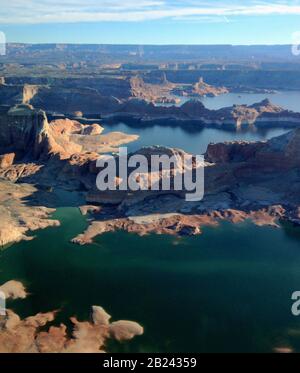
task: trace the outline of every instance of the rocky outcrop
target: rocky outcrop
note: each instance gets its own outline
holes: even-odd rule
[[[35,206],[31,206],[26,203],[26,199],[31,197],[37,190],[35,187],[27,184],[15,184],[11,182],[0,179],[0,215],[1,219],[0,236],[0,246],[3,246],[9,243],[19,241],[23,239],[27,240],[33,238],[26,236],[27,232],[45,228],[51,226],[59,226],[59,221],[49,219],[50,214],[55,210],[37,205]]]
[[[55,120],[49,123],[45,112],[34,109],[30,104],[20,104],[0,113],[0,127],[1,125],[0,140],[1,168],[8,167],[12,164],[14,159],[13,152],[17,161],[23,158],[38,160],[47,159],[51,156],[57,155],[62,159],[70,158],[71,154],[87,152],[95,152],[100,153],[113,151],[120,145],[136,140],[138,137],[134,135],[128,135],[118,132],[110,133],[102,135],[103,128],[98,124],[91,124],[85,125],[75,120],[63,119]]]
[[[30,104],[31,102],[31,101],[36,94],[38,94],[39,88],[39,86],[35,85],[25,84],[23,88],[23,94],[22,103],[26,104]]]
[[[104,95],[100,93],[98,89],[84,86],[79,88],[77,87],[57,87],[45,86],[39,88],[38,93],[30,100],[31,104],[48,112],[69,114],[79,110],[85,114],[90,114],[109,113],[115,111],[119,107],[121,100],[112,95]],[[118,84],[121,81],[116,79]]]
[[[136,140],[138,136],[125,134],[118,132],[102,134],[103,128],[98,124],[85,125],[77,121],[66,119],[55,120],[49,123],[45,112],[38,110],[27,104],[21,104],[0,113],[0,201],[1,226],[0,231],[0,245],[4,245],[24,239],[30,239],[26,236],[26,232],[60,224],[56,221],[47,218],[54,210],[43,207],[41,202],[36,200],[32,206],[30,201],[38,191],[32,184],[43,185],[49,190],[56,186],[77,190],[84,188],[90,189],[95,183],[95,174],[92,173],[92,169],[100,153],[113,152],[121,145]],[[30,184],[14,184],[16,181],[25,181]]]
[[[36,158],[40,157],[44,153],[48,151],[48,144],[49,146],[47,135],[48,127],[48,123],[46,115],[43,111],[35,110],[31,105],[23,104],[14,106],[5,112],[0,114],[0,153],[4,154],[14,152],[18,160],[26,156],[32,156]]]
[[[165,79],[159,84],[145,83],[141,76],[135,76],[130,79],[131,89],[131,93],[132,97],[144,100],[148,102],[164,103],[176,103],[175,99],[170,97],[172,89],[174,88],[174,85],[170,83]]]
[[[198,94],[200,96],[217,96],[221,94],[227,93],[229,92],[227,88],[225,87],[218,87],[212,86],[204,82],[203,78],[201,77],[197,83],[196,82],[193,88],[193,92],[194,94]]]
[[[58,326],[51,326],[47,328],[47,325],[55,320],[57,311],[42,313],[22,319],[12,310],[6,310],[6,316],[0,316],[0,353],[96,353],[105,352],[104,350],[107,340],[112,339],[119,341],[126,341],[143,334],[143,327],[134,321],[122,320],[110,323],[111,316],[101,307],[97,306],[92,306],[91,321],[79,321],[74,317],[71,318],[72,330],[68,330],[66,325],[62,324]],[[7,292],[8,296],[15,298],[24,298],[26,294],[24,287],[18,283],[18,291],[15,292],[17,282],[13,281],[12,280],[0,287],[0,290]],[[9,290],[13,287],[13,291]]]
[[[94,218],[86,231],[75,238],[73,242],[80,244],[90,243],[97,235],[117,230],[124,230],[142,235],[150,233],[185,235],[200,234],[202,226],[209,225],[213,226],[225,220],[237,223],[248,219],[259,225],[267,225],[278,227],[278,220],[288,220],[296,224],[300,222],[300,179],[298,169],[300,162],[300,128],[265,142],[232,142],[217,144],[210,144],[205,154],[204,173],[204,198],[200,201],[185,201],[185,190],[177,191],[171,188],[167,192],[149,190],[125,192],[120,190],[101,192],[94,188],[90,189],[87,198],[90,203],[97,203],[101,205],[101,209],[90,209],[90,215]],[[154,153],[181,154],[178,150],[159,148],[146,148],[141,150],[141,154],[149,156]],[[156,175],[158,180],[162,177],[160,173]],[[171,173],[171,179],[175,176]],[[114,207],[109,206],[114,203]]]
[[[21,282],[13,280],[11,280],[0,286],[0,292],[3,292],[5,296],[5,299],[14,299],[12,300],[18,299],[22,299],[26,298],[27,294],[26,290],[24,286]]]
[[[284,218],[285,214],[285,210],[280,206],[272,206],[268,208],[262,208],[258,210],[248,211],[227,208],[227,209],[216,210],[200,213],[194,205],[193,207],[194,213],[186,214],[177,212],[165,214],[160,214],[157,210],[155,214],[151,213],[139,216],[131,216],[127,218],[122,218],[99,221],[93,221],[84,233],[79,235],[72,240],[72,242],[81,245],[92,243],[94,238],[105,233],[122,230],[142,236],[149,234],[161,234],[183,236],[190,236],[202,233],[202,227],[209,226],[217,226],[219,222],[226,221],[233,223],[240,223],[248,220],[259,226],[268,225],[268,226],[279,227],[278,220]],[[188,207],[182,203],[181,208],[182,211]]]
[[[264,100],[259,103],[248,106],[246,105],[235,105],[231,107],[214,110],[208,110],[199,100],[190,100],[179,107],[175,106],[168,107],[156,106],[154,104],[135,99],[127,102],[116,111],[107,116],[122,119],[132,119],[141,123],[149,124],[159,122],[167,124],[172,122],[178,125],[187,123],[199,126],[227,127],[235,129],[244,126],[253,126],[253,125],[265,127],[267,126],[274,127],[281,125],[296,127],[300,125],[300,113],[289,111],[272,104],[269,100]]]
[[[256,165],[258,171],[264,168],[270,167],[270,170],[274,171],[277,170],[283,172],[297,167],[300,161],[300,153],[299,149],[300,139],[300,129],[296,129],[280,136],[273,138],[266,142],[256,142],[252,143],[246,142],[229,142],[214,144],[209,144],[204,158],[209,162],[216,163],[216,164],[223,163],[239,164],[246,163],[248,167],[255,167]]]
[[[210,84],[205,83],[202,77],[200,77],[198,82],[193,85],[189,85],[187,84],[177,87],[171,91],[173,92],[171,93],[181,96],[190,96],[201,97],[205,96],[212,97],[218,96],[218,95],[227,93],[230,91],[225,87],[221,87],[209,85]]]
[[[96,187],[97,168],[96,162],[101,152],[119,145],[129,138],[118,133],[102,134],[99,125],[84,125],[80,122],[64,119],[44,123],[39,130],[27,144],[35,144],[35,148],[40,148],[38,162],[26,163],[17,163],[0,170],[0,176],[11,181],[23,181],[46,185],[50,187],[57,186],[75,190],[86,189],[86,202],[92,205],[90,209],[87,205],[82,209],[95,218],[86,233],[77,237],[73,242],[82,243],[90,242],[97,234],[118,229],[122,229],[143,234],[151,232],[178,234],[196,234],[201,232],[201,225],[212,224],[220,220],[242,221],[248,218],[259,224],[277,225],[277,219],[287,219],[295,223],[299,221],[300,192],[300,182],[297,170],[300,160],[300,128],[266,142],[233,142],[209,145],[205,156],[204,169],[205,193],[203,201],[185,201],[186,189],[174,190],[174,178],[179,172],[175,166],[170,170],[144,171],[138,175],[138,181],[144,185],[149,179],[159,185],[168,171],[171,187],[167,190],[148,190],[126,191],[118,190],[118,186],[121,182],[120,175],[116,175],[116,190],[100,192]],[[53,224],[45,219],[49,211],[38,208],[27,208],[20,202],[15,209],[15,213],[12,217],[7,210],[3,210],[2,242],[6,243],[23,239],[27,230]],[[154,155],[158,156],[165,155],[180,158],[188,154],[178,149],[159,147],[150,147],[139,150],[135,155],[144,155],[148,160]],[[260,115],[277,115],[281,109],[266,102],[248,107]],[[177,108],[178,112],[191,113],[195,116],[206,110],[201,103],[188,102],[183,108]],[[21,129],[25,123],[22,105],[13,109],[15,121],[20,118]],[[26,106],[31,114],[27,125],[32,129],[35,116],[42,114]],[[17,130],[9,127],[13,135],[18,134]],[[9,195],[4,193],[3,200],[9,200]],[[21,130],[22,138],[28,139]],[[193,158],[192,169],[196,164]],[[20,224],[21,219],[27,223]],[[85,135],[86,131],[93,135]],[[120,160],[115,156],[117,164]],[[128,168],[128,174],[133,169]],[[151,103],[146,106],[154,107]]]
[[[12,166],[13,163],[15,158],[15,153],[9,153],[1,155],[0,156],[0,168],[3,169],[7,168],[8,167]]]

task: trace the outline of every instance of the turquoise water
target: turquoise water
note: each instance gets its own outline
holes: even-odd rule
[[[180,238],[154,235],[143,237],[123,232],[108,233],[98,237],[94,244],[83,246],[73,245],[70,240],[85,229],[88,223],[75,206],[79,203],[76,195],[66,192],[55,202],[61,206],[53,216],[61,221],[61,226],[32,233],[37,237],[31,241],[17,243],[0,251],[0,283],[13,279],[22,281],[30,293],[27,299],[8,302],[8,306],[24,317],[43,311],[60,309],[55,323],[65,322],[69,326],[68,317],[75,315],[81,320],[88,319],[91,305],[101,305],[112,315],[114,320],[125,319],[136,320],[144,326],[145,334],[126,344],[109,343],[109,351],[188,352],[268,352],[277,346],[290,345],[300,351],[300,319],[291,315],[291,292],[300,289],[300,229],[284,224],[281,229],[266,227],[257,227],[250,223],[234,225],[227,223],[215,228],[206,228],[201,236]],[[271,130],[264,132],[231,132],[209,129],[193,132],[180,128],[156,126],[139,130],[120,123],[106,129],[140,134],[142,138],[130,144],[130,150],[135,150],[142,146],[156,144],[179,147],[194,153],[204,153],[209,142],[243,139],[250,140],[260,140],[284,133],[283,129]]]
[[[257,227],[250,223],[234,225],[226,223],[217,228],[205,228],[203,234],[196,237],[178,238],[154,235],[143,237],[123,232],[105,234],[97,238],[93,245],[77,246],[70,243],[70,239],[83,230],[87,223],[75,207],[58,209],[54,216],[62,221],[61,227],[48,229],[38,232],[35,240],[16,244],[2,251],[0,259],[0,283],[10,279],[23,281],[31,294],[26,300],[12,301],[8,305],[23,316],[55,309],[60,309],[56,323],[65,322],[69,316],[76,315],[81,319],[88,318],[90,305],[102,305],[116,319],[134,319],[145,327],[145,335],[125,344],[110,343],[109,349],[113,351],[148,351],[193,352],[271,351],[275,346],[290,345],[300,349],[300,339],[289,335],[289,329],[300,330],[300,319],[291,315],[291,292],[300,289],[300,229],[285,224],[281,229],[266,227]]]

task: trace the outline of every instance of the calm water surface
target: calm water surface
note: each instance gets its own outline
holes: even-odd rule
[[[88,223],[74,205],[74,201],[64,196],[62,206],[53,216],[61,221],[61,226],[37,232],[34,240],[15,244],[0,252],[0,283],[13,279],[22,281],[27,287],[30,294],[26,300],[9,301],[8,306],[24,317],[38,312],[60,309],[56,323],[67,322],[70,316],[76,315],[81,319],[88,319],[91,305],[102,305],[115,319],[134,319],[144,326],[145,334],[126,344],[109,343],[109,351],[211,352],[270,351],[277,346],[293,346],[300,351],[300,319],[291,315],[291,292],[300,289],[300,229],[285,224],[281,229],[257,227],[249,223],[236,225],[224,224],[217,228],[206,228],[201,236],[179,239],[174,237],[153,235],[142,237],[122,232],[105,234],[97,238],[94,244],[80,247],[70,243],[70,239],[83,231]],[[131,150],[136,150],[141,146],[157,144],[178,147],[194,153],[204,153],[209,142],[243,139],[248,140],[264,140],[286,131],[279,129],[262,132],[228,132],[211,129],[191,131],[180,128],[155,126],[139,130],[120,123],[105,129],[141,134],[141,139],[129,145]]]
[[[208,144],[211,142],[234,141],[238,140],[255,141],[262,141],[283,134],[289,130],[281,128],[265,129],[261,129],[253,128],[248,130],[232,131],[209,128],[200,129],[193,125],[181,127],[155,125],[142,127],[121,123],[105,125],[105,132],[114,131],[118,131],[140,135],[139,140],[128,145],[129,151],[137,151],[141,146],[160,145],[180,148],[196,154],[201,154],[205,152]],[[281,105],[284,108],[300,112],[300,91],[283,91],[272,94],[239,94],[231,93],[222,95],[215,97],[206,97],[201,99],[205,106],[211,109],[217,109],[235,104],[252,104],[268,98],[275,104]],[[191,98],[183,98],[183,103]]]
[[[60,208],[54,216],[61,220],[62,226],[38,232],[36,240],[16,244],[1,252],[0,265],[0,283],[13,278],[23,281],[31,294],[26,300],[9,302],[9,306],[24,316],[55,309],[61,309],[56,322],[66,322],[69,316],[76,315],[81,319],[88,318],[90,305],[102,305],[116,319],[131,319],[140,322],[145,328],[145,335],[125,344],[110,343],[109,348],[113,351],[203,351],[271,351],[275,346],[290,345],[300,349],[300,337],[295,336],[300,330],[300,319],[291,315],[291,293],[300,288],[300,230],[287,225],[279,229],[253,226],[250,222],[237,225],[223,224],[217,228],[206,228],[201,236],[180,239],[167,236],[154,236],[142,237],[122,232],[100,236],[94,244],[81,247],[71,244],[69,240],[86,227],[86,222],[76,208]]]
[[[214,142],[245,140],[248,141],[263,141],[273,137],[280,135],[290,130],[284,128],[260,130],[256,129],[236,132],[210,128],[198,129],[155,125],[150,127],[136,127],[120,122],[121,123],[105,125],[105,132],[115,131],[119,131],[132,134],[137,134],[140,136],[138,140],[127,145],[129,151],[135,151],[139,149],[143,146],[158,145],[181,148],[186,151],[196,154],[201,154],[205,152],[209,143]]]
[[[227,107],[236,104],[245,104],[250,105],[261,101],[267,98],[273,103],[283,107],[284,108],[298,112],[300,112],[300,91],[279,91],[279,92],[268,94],[264,93],[260,94],[250,93],[231,93],[225,94],[215,97],[204,97],[200,99],[206,107],[210,109],[219,109],[223,107]],[[190,99],[191,98],[183,98],[181,102],[182,103]]]

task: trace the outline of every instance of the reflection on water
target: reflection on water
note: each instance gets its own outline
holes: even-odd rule
[[[297,347],[299,343],[299,338],[289,336],[289,329],[298,330],[300,326],[300,319],[291,315],[291,292],[300,289],[300,252],[299,239],[290,236],[292,231],[299,235],[299,229],[286,226],[282,229],[255,226],[249,223],[234,225],[226,223],[217,228],[206,228],[201,236],[180,239],[168,236],[154,236],[142,237],[122,232],[100,236],[94,244],[81,247],[70,243],[70,239],[86,227],[86,221],[75,208],[59,209],[55,216],[62,221],[61,227],[47,229],[38,233],[35,240],[16,244],[1,253],[0,266],[0,283],[10,279],[23,280],[31,294],[26,300],[9,302],[9,306],[24,316],[41,311],[60,309],[56,323],[65,322],[69,316],[76,314],[81,319],[88,318],[90,306],[94,304],[103,306],[115,319],[130,319],[138,321],[145,327],[145,334],[126,344],[111,344],[110,348],[116,351],[169,351],[173,352],[240,351],[271,351],[274,346],[290,343]]]
[[[172,126],[165,126],[156,125],[147,127],[147,126],[140,127],[136,125],[121,123],[113,124],[105,124],[105,132],[115,131],[119,131],[131,134],[137,134],[141,137],[135,142],[128,144],[129,151],[135,151],[143,146],[158,145],[181,148],[186,151],[196,154],[201,154],[205,152],[208,144],[212,142],[235,141],[241,140],[250,141],[260,141],[266,140],[272,137],[278,136],[288,131],[288,129],[262,129],[264,130],[254,128],[246,130],[236,131],[232,131],[209,128],[195,128],[195,126],[176,127]]]
[[[291,345],[300,351],[300,319],[291,315],[291,293],[300,289],[300,229],[287,224],[281,229],[266,227],[257,227],[249,223],[234,225],[225,223],[216,228],[205,228],[203,234],[197,237],[179,238],[152,235],[141,237],[123,232],[111,233],[98,237],[95,243],[81,247],[73,244],[69,241],[86,228],[87,222],[76,207],[59,208],[53,216],[61,221],[61,226],[37,232],[34,240],[15,244],[0,252],[0,284],[12,279],[19,280],[25,284],[30,294],[26,300],[9,301],[8,305],[23,317],[59,308],[56,323],[67,322],[68,317],[75,315],[80,319],[88,319],[91,305],[102,305],[114,318],[135,320],[145,327],[145,335],[125,344],[109,343],[110,351],[156,352],[270,352],[274,347]],[[130,151],[144,146],[156,144],[181,148],[194,153],[203,153],[210,142],[237,140],[263,140],[284,133],[284,129],[274,129],[261,132],[231,132],[207,128],[195,131],[188,128],[160,126],[134,128],[122,123],[106,126],[106,131],[121,131],[140,134],[140,139],[130,145]]]
[[[201,102],[209,109],[219,109],[223,107],[227,107],[231,106],[235,104],[245,104],[250,105],[261,101],[267,98],[274,104],[281,106],[286,109],[295,111],[300,113],[300,91],[278,91],[280,92],[266,94],[266,93],[259,94],[253,93],[231,93],[225,94],[215,97],[204,97],[200,98]],[[190,99],[190,97],[182,97],[180,105]]]
[[[104,123],[105,131],[120,131],[132,134],[136,134],[140,135],[140,139],[128,145],[129,151],[137,151],[141,146],[160,145],[181,148],[191,153],[200,154],[205,152],[208,144],[212,142],[235,141],[241,140],[250,141],[259,141],[266,140],[272,137],[278,136],[288,131],[288,129],[279,128],[265,129],[259,129],[255,127],[237,131],[209,128],[200,128],[193,124],[186,124],[181,126],[153,125],[148,126],[144,123],[142,126],[131,123],[122,123],[112,124]],[[300,91],[282,91],[273,94],[231,93],[225,94],[215,97],[203,97],[200,99],[207,108],[214,109],[231,106],[235,104],[252,104],[261,101],[266,98],[270,99],[272,103],[277,104],[289,110],[300,111]],[[191,99],[191,97],[183,97],[179,105]]]

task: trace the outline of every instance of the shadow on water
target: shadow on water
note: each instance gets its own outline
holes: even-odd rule
[[[216,228],[205,228],[203,234],[197,237],[181,238],[153,235],[142,237],[122,232],[104,234],[96,239],[94,244],[81,247],[71,243],[70,239],[87,228],[87,221],[76,208],[59,208],[53,217],[61,221],[61,226],[37,232],[34,241],[15,244],[1,253],[0,266],[0,283],[13,279],[23,281],[31,294],[26,300],[9,302],[9,306],[24,317],[42,311],[60,309],[56,323],[67,322],[69,317],[75,315],[82,319],[88,319],[91,305],[101,305],[112,315],[114,320],[123,319],[137,320],[145,327],[145,335],[125,344],[110,343],[109,348],[114,351],[270,351],[276,344],[286,340],[288,327],[298,328],[300,323],[291,313],[291,292],[300,288],[300,259],[299,240],[287,236],[284,229],[264,228],[247,223],[236,225],[225,223]]]
[[[58,208],[77,207],[86,203],[84,192],[76,190],[74,191],[61,188],[54,187],[48,191],[44,190],[44,186],[38,184],[34,184],[37,190],[29,196],[24,198],[23,201],[27,206],[43,206],[49,208]]]
[[[222,129],[198,127],[194,125],[186,126],[173,126],[157,124],[154,123],[150,126],[139,125],[131,122],[120,122],[116,123],[104,123],[105,132],[117,131],[139,135],[139,139],[127,145],[129,151],[135,151],[144,146],[158,145],[179,148],[191,153],[198,154],[204,154],[209,143],[214,143],[228,141],[237,141],[241,140],[248,141],[263,141],[273,137],[281,135],[291,130],[287,128],[278,128],[260,129],[253,127],[237,131]]]
[[[217,228],[205,228],[201,236],[176,238],[168,236],[151,235],[143,237],[123,232],[108,233],[96,238],[95,243],[81,247],[70,243],[71,239],[86,229],[88,222],[76,206],[81,205],[82,194],[62,190],[46,191],[40,190],[25,202],[29,205],[40,205],[58,208],[52,217],[61,221],[61,226],[47,229],[33,233],[35,240],[17,243],[0,252],[0,283],[13,279],[22,281],[31,293],[26,300],[10,301],[8,305],[23,317],[51,310],[60,309],[55,323],[67,323],[70,316],[76,316],[80,319],[88,319],[91,305],[101,305],[112,315],[114,320],[123,319],[135,320],[144,326],[145,334],[126,344],[109,343],[109,348],[113,351],[208,352],[267,352],[277,345],[283,343],[293,343],[294,347],[299,345],[297,338],[291,339],[287,332],[291,328],[300,328],[300,320],[291,315],[291,292],[300,289],[300,229],[283,224],[283,230],[266,227],[257,227],[247,222],[236,225],[223,223]],[[141,135],[145,145],[157,144],[158,137],[166,145],[181,147],[192,152],[205,150],[208,142],[212,139],[216,142],[219,136],[226,140],[226,135],[218,130],[204,129],[197,138],[193,132],[185,136],[181,128],[154,128],[150,137]],[[129,133],[130,129],[123,123],[119,123],[115,129]],[[270,131],[263,136],[271,136]]]

